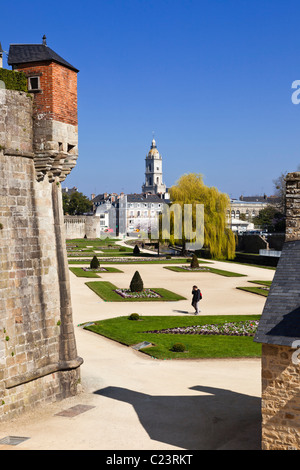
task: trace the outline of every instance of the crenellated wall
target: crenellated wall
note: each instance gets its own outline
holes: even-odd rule
[[[24,92],[0,90],[0,422],[38,404],[57,400],[77,393],[80,380],[80,367],[82,360],[77,354],[73,323],[65,239],[64,219],[62,208],[62,199],[59,173],[54,177],[44,172],[44,178],[38,177],[36,166],[36,155],[33,151],[33,137],[34,133],[32,107],[32,98]]]

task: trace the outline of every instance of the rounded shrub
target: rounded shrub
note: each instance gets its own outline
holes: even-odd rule
[[[186,349],[185,345],[182,343],[176,343],[172,346],[171,351],[176,352],[184,352]]]
[[[127,318],[130,320],[136,321],[140,319],[140,317],[138,313],[133,313]]]
[[[139,292],[143,291],[143,282],[141,277],[138,271],[136,271],[133,276],[130,284],[130,288],[131,292]]]

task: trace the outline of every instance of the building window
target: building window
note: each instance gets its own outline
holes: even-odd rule
[[[31,91],[39,91],[40,89],[40,77],[38,76],[33,76],[28,78],[28,90]]]

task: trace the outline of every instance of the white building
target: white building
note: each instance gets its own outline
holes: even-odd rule
[[[139,233],[148,234],[149,232],[157,230],[159,226],[159,215],[162,211],[164,204],[166,204],[165,200],[154,194],[149,194],[132,194],[124,195],[122,204],[120,198],[119,207],[119,221],[120,231],[122,226],[126,229],[126,234],[129,236],[134,233]]]

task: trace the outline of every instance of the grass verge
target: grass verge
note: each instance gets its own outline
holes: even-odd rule
[[[89,330],[125,345],[130,346],[146,341],[152,343],[153,346],[142,349],[142,352],[158,359],[184,359],[219,358],[257,357],[261,357],[261,344],[253,342],[253,337],[249,336],[203,335],[160,334],[150,333],[145,333],[145,331],[196,325],[215,324],[220,324],[228,322],[237,322],[249,320],[260,320],[260,315],[248,315],[196,316],[192,315],[187,317],[169,316],[141,316],[139,321],[133,321],[128,319],[128,317],[121,317],[99,321],[85,327]],[[186,352],[175,352],[171,351],[172,346],[179,342],[183,343],[186,348]]]

